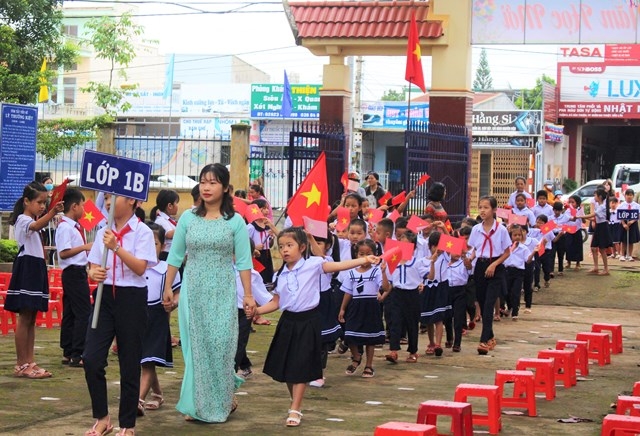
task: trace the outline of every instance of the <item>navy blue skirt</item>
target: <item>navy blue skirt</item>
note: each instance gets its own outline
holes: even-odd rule
[[[328,290],[320,293],[320,300],[318,309],[320,313],[321,333],[321,339],[322,343],[334,343],[341,335],[342,329],[338,321],[333,308],[332,290]]]
[[[169,315],[164,309],[163,304],[159,303],[147,307],[148,318],[147,319],[147,326],[143,342],[141,363],[155,363],[156,366],[169,367],[173,367],[173,363],[171,342],[169,320]]]
[[[13,264],[12,274],[8,289],[4,308],[9,311],[18,313],[22,310],[48,312],[49,288],[47,270],[46,264],[43,258],[27,255],[17,257]]]
[[[627,244],[625,243],[633,244],[639,242],[640,238],[640,233],[638,229],[638,223],[636,222],[627,230],[624,229],[620,223],[619,230],[619,236],[618,241]],[[628,234],[628,240],[626,239]]]
[[[348,344],[361,345],[373,345],[384,344],[385,340],[385,330],[382,321],[382,314],[381,307],[376,296],[359,297],[354,296],[348,306],[345,316],[345,336],[348,340]]]
[[[451,305],[449,293],[448,280],[437,284],[436,286],[426,287],[423,292],[427,292],[426,301],[426,311],[421,314],[421,322],[427,324],[433,324],[442,321],[451,315]]]
[[[594,233],[592,237],[591,246],[593,248],[605,249],[613,246],[613,244],[609,230],[609,222],[604,222],[600,223],[597,223],[595,229]]]

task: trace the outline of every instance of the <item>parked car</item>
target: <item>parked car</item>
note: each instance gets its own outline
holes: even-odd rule
[[[151,180],[149,184],[150,188],[161,188],[178,189],[191,189],[199,183],[187,176],[183,175],[160,175],[155,180]]]
[[[636,163],[626,163],[624,164],[617,164],[614,168],[611,180],[614,182],[616,191],[624,195],[622,188],[625,184],[629,188],[633,189],[637,195],[640,190],[640,164]]]
[[[564,203],[568,202],[569,197],[573,195],[578,195],[583,202],[589,199],[593,196],[598,185],[604,184],[605,179],[595,179],[590,181],[589,181],[571,192],[562,196],[562,202]]]

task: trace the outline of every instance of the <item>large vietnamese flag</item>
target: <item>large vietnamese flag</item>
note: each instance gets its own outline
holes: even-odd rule
[[[412,12],[408,38],[407,55],[405,78],[409,83],[413,83],[421,89],[423,93],[427,91],[424,82],[424,76],[421,61],[421,51],[419,41],[418,30],[415,16],[415,12]]]
[[[326,221],[329,215],[327,174],[325,153],[323,151],[287,205],[287,212],[294,226],[304,226],[303,216],[319,221]]]

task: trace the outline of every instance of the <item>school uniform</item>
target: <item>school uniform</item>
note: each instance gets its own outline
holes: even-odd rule
[[[583,245],[581,228],[582,230],[582,221],[579,217],[573,221],[570,220],[572,218],[571,211],[567,210],[565,213],[569,220],[569,221],[565,224],[574,228],[576,232],[565,234],[565,253],[567,262],[583,262]],[[575,212],[577,217],[582,214],[582,210],[579,206]]]
[[[493,277],[489,278],[485,277],[485,272],[489,266],[505,253],[512,243],[505,227],[495,221],[489,232],[484,231],[483,223],[474,225],[467,244],[475,249],[477,259],[474,274],[477,298],[482,311],[482,330],[480,342],[485,343],[494,338],[493,325],[494,306],[496,300],[499,296],[503,285],[505,273],[505,267],[501,264],[495,268]]]
[[[382,314],[380,305],[377,300],[382,284],[382,272],[378,266],[373,266],[368,271],[358,272],[356,268],[347,271],[348,278],[342,284],[342,290],[352,297],[345,314],[345,337],[352,345],[373,345],[384,344],[385,338],[385,332],[382,321]]]
[[[63,355],[75,363],[80,361],[84,347],[85,338],[88,325],[88,320],[91,312],[90,291],[87,273],[87,253],[83,251],[69,258],[63,259],[59,256],[63,251],[85,245],[86,241],[84,232],[79,223],[64,215],[58,226],[55,238],[59,266],[62,270],[62,280],[63,294],[62,298],[63,312],[60,334],[60,346],[63,351]]]
[[[523,284],[522,288],[524,292],[525,308],[531,310],[532,304],[533,286],[535,262],[526,262],[524,267]],[[530,252],[535,252],[536,249],[539,243],[539,240],[531,237],[528,235],[523,244]]]
[[[36,220],[22,213],[17,218],[14,225],[16,242],[19,248],[18,254],[13,264],[12,273],[4,306],[5,310],[18,313],[22,310],[48,312],[49,290],[47,268],[44,255],[44,248],[40,232],[29,230],[30,225]]]
[[[131,271],[114,252],[109,251],[107,258],[107,277],[105,278],[97,329],[88,328],[83,356],[85,376],[92,402],[93,417],[98,419],[108,415],[108,398],[105,371],[109,349],[114,336],[118,343],[121,386],[119,412],[119,426],[125,428],[135,427],[140,381],[140,363],[142,356],[142,348],[147,320],[147,305],[148,289],[144,274],[140,276]],[[119,245],[137,258],[148,262],[147,267],[155,266],[157,262],[153,232],[133,214],[124,227],[118,233]],[[88,256],[88,262],[101,264],[104,247],[102,243],[105,227],[97,232],[95,239],[98,243],[94,244]],[[93,313],[88,321],[91,325]]]
[[[390,318],[389,328],[390,332],[390,351],[400,350],[400,339],[402,335],[403,324],[407,330],[408,346],[407,351],[411,354],[415,354],[418,350],[418,326],[420,319],[420,300],[418,288],[423,282],[425,276],[428,272],[428,259],[415,257],[397,266],[390,279],[392,290],[388,298],[388,310]]]
[[[442,322],[451,316],[451,305],[449,293],[449,270],[448,266],[450,259],[449,253],[442,253],[432,264],[430,260],[426,261],[434,271],[434,280],[426,279],[426,286],[423,293],[426,293],[426,310],[423,314],[421,321],[426,324],[434,324],[437,322]]]
[[[547,203],[545,206],[540,206],[537,202],[536,205],[531,209],[533,213],[536,218],[541,215],[546,215],[549,220],[553,219],[554,215],[553,209],[552,206]]]
[[[476,314],[476,306],[475,304],[477,300],[476,293],[476,288],[474,278],[474,272],[476,263],[476,259],[474,255],[474,251],[472,248],[467,250],[466,256],[470,258],[470,257],[474,256],[471,262],[471,268],[469,271],[469,277],[466,285],[465,286],[466,306],[466,310],[470,320],[474,322]]]
[[[511,208],[511,212],[515,215],[522,216],[526,216],[527,218],[528,224],[530,227],[535,225],[536,221],[536,217],[533,212],[532,210],[525,206],[522,210],[516,207]]]
[[[321,322],[321,339],[323,344],[334,344],[337,339],[343,336],[343,330],[338,320],[334,309],[332,293],[333,289],[332,280],[333,282],[333,273],[325,273],[320,276],[320,299],[318,308],[320,312]],[[325,260],[330,262],[335,260],[329,256],[325,256]]]
[[[556,223],[557,227],[553,232],[555,241],[552,242],[552,272],[553,270],[556,257],[558,261],[558,272],[562,273],[564,268],[564,261],[566,249],[566,243],[565,241],[566,233],[558,236],[562,230],[562,226],[568,224],[571,220],[563,213],[558,216],[553,218],[553,221]]]
[[[534,286],[538,288],[540,287],[540,273],[542,269],[544,281],[547,282],[551,279],[551,273],[553,269],[552,242],[555,237],[554,233],[551,231],[543,235],[539,229],[533,229],[529,232],[534,236],[539,237],[540,243],[544,243],[545,248],[544,250],[544,254],[540,255],[538,248],[535,249],[534,282]]]
[[[613,244],[621,243],[621,240],[623,229],[620,221],[617,216],[617,209],[610,209],[609,230]],[[625,242],[626,244],[626,239]]]
[[[525,272],[525,266],[530,255],[531,251],[524,244],[520,242],[510,248],[510,255],[504,262],[506,270],[508,295],[507,303],[511,311],[512,317],[518,317],[519,311],[520,301]]]
[[[146,270],[145,277],[147,284],[148,291],[147,296],[147,311],[148,315],[145,335],[143,340],[142,357],[140,363],[153,363],[157,366],[173,368],[173,363],[169,317],[162,304],[163,294],[165,288],[166,276],[168,265],[165,261],[160,261],[154,266]],[[171,287],[173,291],[179,290],[181,283],[181,277],[177,273]]]
[[[634,223],[629,226],[629,229],[624,229],[620,224],[620,242],[627,244],[632,244],[636,243],[640,241],[640,232],[638,228],[638,224],[637,219]],[[618,208],[625,210],[640,210],[640,205],[634,201],[630,203],[624,201],[619,204]],[[627,255],[631,256],[632,252]],[[624,222],[628,222],[626,219]]]
[[[302,258],[290,269],[286,266],[277,274],[277,282],[274,292],[280,297],[279,306],[282,312],[264,364],[263,372],[277,381],[291,383],[305,383],[322,378],[320,323],[320,314],[318,308],[320,297],[319,287],[321,274],[325,274],[322,267],[326,260],[322,257],[312,256],[306,259]]]
[[[450,311],[453,317],[453,346],[460,347],[461,343],[463,329],[466,329],[466,314],[467,310],[466,289],[467,284],[471,275],[472,269],[467,269],[463,259],[461,258],[456,261],[451,261],[446,265],[448,278],[448,294],[450,306]]]
[[[510,194],[507,204],[508,205],[513,209],[517,208],[516,203],[516,198],[518,194],[523,194],[527,200],[532,198],[530,194],[528,192],[524,191],[520,192],[516,190]]]
[[[247,318],[244,308],[244,289],[239,272],[234,265],[236,291],[237,297],[238,319],[238,327],[239,331],[237,349],[234,362],[234,370],[238,372],[238,369],[245,370],[251,368],[252,363],[248,357],[246,350],[251,330],[252,318]],[[256,302],[259,306],[263,306],[272,300],[273,296],[267,291],[262,277],[256,270],[251,269],[251,288],[252,294]]]
[[[613,243],[608,229],[609,223],[607,218],[608,206],[605,201],[601,204],[596,204],[595,209],[595,228],[591,243],[591,248],[595,248],[604,249],[612,247]]]
[[[166,232],[175,231],[177,224],[176,220],[167,214],[159,210],[158,210],[154,222],[163,228]],[[167,259],[169,251],[173,241],[173,238],[165,237],[165,242],[164,247],[160,255],[160,260],[164,261]]]
[[[264,266],[264,270],[259,273],[263,279],[263,283],[271,283],[274,274],[271,250],[273,239],[268,229],[260,226],[255,221],[247,225],[249,236],[256,246],[262,245],[262,249],[260,249],[260,255],[257,260]]]

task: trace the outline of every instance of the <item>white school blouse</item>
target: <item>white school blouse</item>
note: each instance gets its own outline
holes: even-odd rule
[[[62,219],[58,225],[55,235],[55,242],[59,265],[62,270],[72,265],[83,267],[87,265],[88,260],[86,251],[82,251],[71,257],[64,259],[60,258],[60,253],[63,251],[81,246],[85,244],[83,237],[83,228],[77,228],[77,222],[63,215]]]
[[[177,224],[178,223],[168,215],[162,211],[158,210],[156,216],[155,223],[161,226],[166,232],[175,231]],[[169,252],[174,238],[165,237],[165,246],[162,252]],[[175,224],[171,222],[173,220]]]
[[[282,311],[298,312],[302,312],[310,310],[318,306],[320,298],[320,275],[324,274],[323,265],[326,261],[323,257],[313,256],[306,259],[302,258],[290,269],[286,266],[277,274],[277,285],[274,293],[280,296],[279,307]]]
[[[146,270],[145,275],[148,290],[147,305],[154,305],[162,302],[162,297],[165,289],[166,273],[169,265],[164,261],[159,261],[156,265]],[[172,284],[171,289],[174,291],[181,287],[181,278],[179,273],[177,273]]]
[[[429,273],[430,265],[427,263],[431,262],[426,258],[419,258],[413,257],[412,259],[403,264],[398,265],[392,274],[390,280],[393,287],[405,290],[411,290],[415,289],[424,282],[426,275]]]
[[[345,271],[345,279],[342,283],[341,289],[346,293],[350,294],[354,298],[372,297],[376,298],[382,285],[382,272],[378,266],[374,266],[362,273],[358,272],[356,268]]]
[[[528,258],[531,254],[531,252],[524,243],[519,242],[516,247],[512,249],[510,247],[510,255],[504,262],[505,267],[513,267],[524,270]]]
[[[507,204],[513,208],[516,208],[516,197],[519,193],[524,195],[526,199],[528,199],[532,198],[530,194],[526,191],[520,192],[516,190],[510,194]]]
[[[496,258],[501,256],[511,246],[511,242],[507,228],[495,221],[489,233],[485,232],[482,223],[477,224],[473,227],[467,244],[475,249],[477,258]]]
[[[15,238],[19,248],[23,247],[25,248],[18,253],[17,257],[19,257],[27,255],[39,258],[44,259],[44,251],[42,239],[40,233],[29,229],[31,223],[35,222],[35,220],[24,214],[18,215],[18,217],[14,226]]]
[[[533,212],[529,208],[525,206],[523,209],[519,209],[516,207],[512,208],[511,211],[514,215],[525,216],[527,217],[529,226],[531,226],[535,225],[536,219],[536,218]]]
[[[273,297],[267,290],[263,282],[261,275],[255,270],[251,268],[251,292],[257,304],[262,306],[271,301]],[[244,309],[243,303],[244,295],[244,287],[243,287],[239,272],[234,265],[235,278],[236,282],[237,304],[237,309]]]

